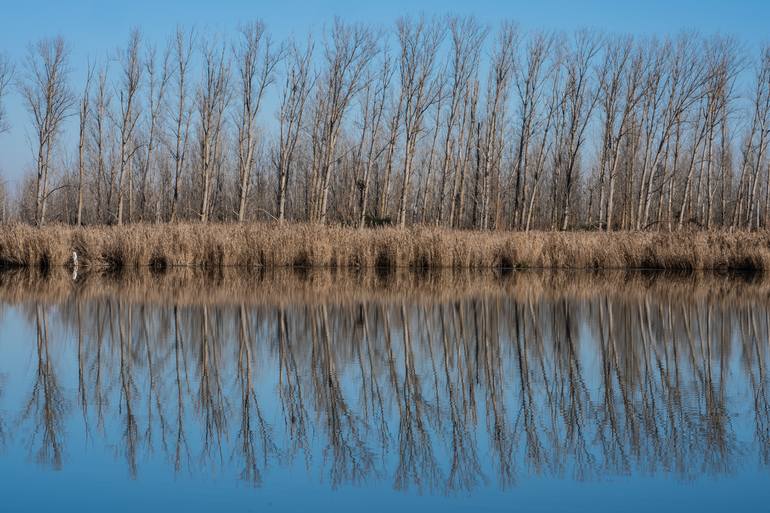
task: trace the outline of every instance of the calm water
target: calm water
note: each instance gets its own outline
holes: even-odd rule
[[[99,278],[0,273],[0,511],[537,511],[770,511],[770,282],[746,276],[697,276],[545,274],[469,277],[298,275],[242,278],[186,276]]]

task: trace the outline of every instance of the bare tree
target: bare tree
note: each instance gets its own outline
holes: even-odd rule
[[[14,72],[14,68],[10,61],[2,54],[0,54],[0,133],[2,133],[8,129],[4,107],[3,103],[4,99],[8,92],[8,89],[11,83]]]
[[[144,64],[147,81],[147,123],[144,158],[140,179],[139,204],[142,220],[147,216],[148,196],[148,182],[151,178],[153,168],[157,155],[158,139],[162,139],[163,125],[163,114],[167,108],[166,101],[166,95],[171,76],[171,49],[167,47],[163,54],[159,66],[156,60],[156,51],[154,47],[148,50]],[[156,218],[160,214],[156,211]]]
[[[132,184],[132,160],[139,147],[134,138],[135,132],[139,118],[138,94],[143,70],[140,54],[141,34],[136,28],[130,35],[127,48],[120,52],[119,58],[122,74],[118,93],[120,102],[120,117],[119,121],[120,141],[118,179],[117,191],[118,197],[118,206],[116,219],[118,225],[123,225],[124,197],[125,181],[129,180],[129,190]],[[131,212],[129,207],[129,223]]]
[[[544,173],[546,160],[552,151],[554,162],[558,163],[560,156],[557,148],[556,141],[560,128],[559,119],[561,115],[561,96],[558,92],[561,78],[559,71],[561,67],[561,55],[554,59],[546,73],[547,79],[550,83],[550,94],[547,100],[547,106],[544,118],[538,123],[542,125],[536,151],[534,155],[534,163],[529,190],[529,197],[526,208],[526,222],[524,226],[525,231],[529,231],[532,227],[537,203]]]
[[[112,146],[108,115],[112,100],[107,82],[108,78],[108,69],[106,64],[98,73],[94,100],[89,117],[90,125],[89,133],[90,143],[94,153],[92,165],[93,187],[96,198],[96,206],[97,217],[100,222],[108,222],[112,204],[112,198],[114,187],[114,170],[113,159],[109,153]]]
[[[512,226],[516,228],[520,227],[524,216],[522,207],[524,192],[527,176],[529,162],[530,146],[536,126],[536,121],[543,91],[542,87],[546,77],[546,64],[554,39],[543,33],[534,35],[528,42],[521,65],[515,68],[514,88],[519,108],[518,140],[515,152],[513,198],[512,209]]]
[[[9,201],[8,197],[6,181],[0,181],[0,224],[4,224],[8,223],[10,215],[9,214]]]
[[[93,65],[89,65],[87,70],[86,83],[81,98],[79,116],[79,133],[78,156],[78,174],[77,197],[77,217],[76,224],[79,228],[82,224],[83,198],[83,194],[85,167],[85,155],[87,136],[88,117],[90,112],[90,99],[91,85],[93,78],[95,69]]]
[[[706,140],[704,149],[705,171],[705,180],[700,180],[703,184],[705,200],[700,216],[701,222],[707,229],[711,229],[716,206],[714,199],[718,182],[724,183],[727,177],[724,169],[720,169],[720,177],[715,176],[715,168],[721,164],[717,161],[715,143],[717,137],[726,130],[727,114],[735,95],[734,86],[735,80],[742,67],[742,63],[737,54],[737,47],[735,39],[714,37],[707,42],[706,54],[707,72],[703,93],[706,104],[705,115]],[[692,92],[685,90],[671,94],[675,99],[673,109],[678,107],[677,102],[686,102],[682,109],[693,103],[698,97],[697,93],[701,88],[701,82],[692,83],[693,76],[698,77],[693,71],[693,64],[686,61],[681,62],[676,60],[673,67],[676,81],[685,85],[692,84]],[[644,217],[645,225],[648,220],[649,202],[648,198]],[[701,198],[700,186],[696,197]],[[762,201],[756,201],[757,209]],[[651,196],[648,185],[647,197]]]
[[[201,199],[199,216],[202,223],[208,222],[212,189],[212,178],[215,159],[220,149],[221,139],[225,113],[230,97],[229,85],[230,73],[229,65],[224,46],[218,48],[215,44],[203,43],[203,78],[198,91],[197,98],[199,121],[199,154],[201,174]]]
[[[195,35],[193,31],[186,32],[178,26],[173,42],[176,64],[176,107],[174,116],[172,132],[174,146],[170,149],[174,163],[174,171],[170,212],[170,218],[171,222],[176,221],[179,198],[179,187],[187,156],[190,126],[192,115],[192,109],[188,97],[188,75],[192,57]]]
[[[377,212],[378,217],[384,219],[388,210],[390,194],[390,179],[392,172],[401,126],[402,107],[404,99],[404,91],[403,87],[399,87],[399,93],[398,98],[391,110],[388,123],[388,135],[385,155],[384,174],[381,179],[377,182],[379,193],[379,198]]]
[[[0,54],[0,135],[9,129],[6,119],[6,114],[4,108],[3,101],[7,93],[12,80],[14,71],[13,66],[3,54]],[[6,189],[6,183],[0,180],[0,223],[6,223],[8,219],[8,201]]]
[[[423,130],[424,115],[437,99],[440,91],[439,83],[434,75],[437,53],[445,31],[443,25],[436,20],[427,21],[423,18],[414,21],[401,17],[396,24],[400,48],[399,74],[403,101],[401,106],[404,131],[404,158],[402,187],[399,205],[398,224],[402,227],[406,225],[407,204],[413,161],[418,138]]]
[[[279,114],[279,134],[277,162],[277,219],[281,222],[285,221],[288,184],[294,155],[300,136],[307,98],[313,86],[314,79],[311,75],[310,67],[314,46],[311,40],[308,40],[306,49],[302,52],[296,47],[292,48],[290,54],[290,63],[287,67],[285,83],[283,89]]]
[[[600,227],[604,225],[606,218],[606,228],[610,231],[612,224],[612,210],[621,142],[628,130],[628,120],[640,96],[638,92],[642,71],[643,57],[641,53],[633,54],[633,40],[629,38],[619,38],[608,41],[605,51],[604,61],[599,83],[600,93],[600,108],[603,121],[602,144],[600,154],[598,184],[599,193],[598,210],[598,223]],[[605,218],[605,201],[608,206]]]
[[[365,125],[369,127],[366,142],[367,149],[363,165],[363,173],[356,185],[360,191],[358,224],[359,228],[364,228],[366,220],[370,185],[370,176],[378,156],[388,148],[389,143],[377,149],[378,140],[382,127],[388,93],[394,72],[394,65],[387,52],[383,52],[381,67],[376,79],[368,81],[364,113]],[[361,139],[362,147],[367,133],[362,133]]]
[[[574,48],[567,56],[564,64],[566,68],[566,83],[564,93],[564,108],[566,112],[567,132],[562,142],[564,155],[563,165],[564,169],[564,190],[561,203],[561,230],[567,230],[570,220],[572,190],[573,192],[581,148],[585,138],[585,132],[588,126],[593,109],[599,97],[598,88],[592,83],[591,74],[594,58],[600,51],[603,42],[598,36],[585,31],[581,31],[576,34]]]
[[[441,170],[441,179],[439,203],[439,215],[445,212],[446,197],[450,198],[450,210],[454,210],[455,192],[453,186],[450,191],[449,182],[456,183],[450,176],[453,152],[454,148],[462,146],[462,141],[458,140],[458,133],[461,129],[461,119],[463,112],[463,101],[468,95],[468,91],[471,86],[471,78],[477,71],[480,47],[486,32],[478,24],[474,18],[465,18],[451,17],[448,22],[451,34],[452,49],[449,66],[449,102],[446,118],[444,149]]]
[[[31,117],[35,134],[36,154],[35,210],[34,218],[39,227],[45,223],[46,205],[49,194],[48,187],[51,160],[55,149],[63,122],[72,112],[76,99],[68,83],[70,70],[69,63],[69,49],[63,38],[57,37],[53,39],[44,39],[29,47],[25,67],[25,75],[19,84],[19,88]]]
[[[657,76],[651,76],[652,84],[647,86],[650,90],[645,94],[653,96],[649,103],[647,121],[649,128],[647,128],[645,150],[642,167],[642,180],[636,220],[636,228],[648,227],[653,195],[655,191],[655,179],[665,160],[667,147],[679,119],[700,98],[705,76],[703,62],[695,53],[696,47],[692,40],[683,36],[662,56],[666,59],[667,72],[656,72],[655,75],[665,74],[665,78],[661,79]],[[661,120],[655,120],[656,114]],[[663,106],[657,107],[659,101]],[[657,92],[659,86],[661,91]]]
[[[324,55],[325,69],[316,89],[316,123],[315,130],[318,147],[312,177],[311,189],[312,201],[310,216],[311,221],[325,223],[327,215],[330,184],[332,168],[337,158],[337,145],[344,117],[354,96],[361,90],[365,76],[365,70],[376,48],[370,28],[362,25],[348,25],[336,18],[325,43]]]
[[[742,161],[736,201],[731,227],[736,228],[744,225],[751,227],[757,218],[757,196],[759,189],[761,167],[765,161],[770,131],[770,45],[762,48],[759,62],[756,68],[752,101],[752,120],[742,152]],[[765,192],[770,195],[770,186]]]
[[[515,68],[515,55],[519,39],[518,28],[513,23],[505,22],[501,27],[495,42],[487,87],[487,104],[486,108],[483,149],[480,153],[481,162],[479,171],[482,180],[481,195],[480,221],[479,228],[486,230],[489,224],[490,214],[491,192],[493,174],[497,175],[498,181],[504,146],[504,132],[507,122],[507,106],[512,75]]]
[[[257,118],[265,91],[274,80],[274,70],[282,55],[282,48],[276,49],[265,29],[264,25],[260,20],[243,26],[240,30],[241,36],[240,43],[235,50],[235,56],[240,84],[241,102],[241,110],[239,119],[238,138],[239,197],[238,210],[238,222],[244,222],[247,199],[257,140]]]

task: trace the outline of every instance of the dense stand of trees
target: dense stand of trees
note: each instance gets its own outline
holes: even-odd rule
[[[492,29],[470,17],[400,18],[392,29],[334,20],[319,36],[296,41],[275,41],[261,21],[243,25],[231,39],[178,28],[162,49],[146,42],[135,29],[122,49],[88,65],[84,84],[72,84],[70,46],[59,37],[31,44],[26,60],[17,66],[15,86],[29,113],[29,126],[8,126],[0,107],[0,128],[30,131],[35,172],[20,186],[12,213],[1,193],[3,220],[13,215],[34,223],[113,224],[186,220],[242,222],[259,219],[296,220],[364,226],[368,224],[424,224],[483,229],[602,229],[761,228],[770,222],[770,161],[767,150],[770,119],[770,46],[753,55],[731,37],[686,35],[653,39],[606,35],[583,30],[570,33],[524,32],[508,21]],[[10,90],[12,64],[0,57],[0,103]],[[71,125],[80,128],[77,139],[64,133]]]

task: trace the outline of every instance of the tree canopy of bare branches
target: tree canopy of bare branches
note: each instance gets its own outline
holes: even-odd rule
[[[12,80],[14,69],[10,61],[2,54],[0,54],[0,134],[8,129],[6,122],[6,114],[4,108],[3,102],[7,93]]]
[[[49,192],[49,173],[51,164],[61,131],[63,120],[72,114],[72,109],[76,101],[75,96],[68,81],[70,72],[70,50],[62,37],[51,39],[44,39],[29,47],[25,61],[24,74],[19,83],[19,89],[31,118],[34,134],[36,170],[35,191],[34,221],[38,226],[45,223],[46,209]]]
[[[191,220],[208,221],[286,220],[365,226],[427,224],[457,228],[533,230],[676,230],[692,228],[760,229],[770,224],[770,71],[767,45],[754,56],[734,38],[691,34],[653,38],[603,34],[595,31],[530,32],[507,20],[495,27],[465,16],[430,17],[403,17],[387,28],[336,19],[304,43],[274,40],[261,20],[242,24],[232,38],[178,28],[163,48],[157,48],[133,30],[124,48],[108,62],[88,62],[78,110],[71,82],[69,48],[60,37],[32,45],[17,82],[31,119],[36,173],[19,190],[16,216],[41,225],[51,208],[55,221],[82,224]],[[0,58],[0,129],[8,127],[1,106],[14,68],[10,61]],[[65,118],[80,111],[78,149],[68,149]]]

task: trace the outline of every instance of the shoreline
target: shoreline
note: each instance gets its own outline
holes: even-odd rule
[[[215,269],[234,267],[250,269],[297,268],[360,269],[411,269],[417,271],[448,269],[544,269],[629,270],[698,270],[761,271],[770,270],[770,234],[764,231],[599,232],[593,231],[556,232],[471,231],[419,226],[405,229],[379,228],[358,229],[300,223],[202,224],[176,224],[76,227],[60,225],[39,228],[19,224],[0,227],[0,268],[34,268],[73,267],[73,251],[77,254],[77,268],[107,271],[148,268],[159,271],[180,267]]]

